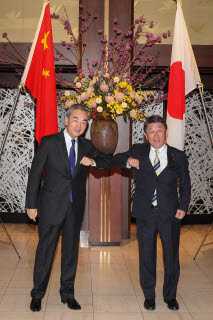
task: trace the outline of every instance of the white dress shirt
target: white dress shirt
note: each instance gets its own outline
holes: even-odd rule
[[[168,163],[167,152],[167,146],[165,143],[159,150],[158,148],[159,153],[158,155],[160,162],[160,166],[161,172],[164,170]],[[150,162],[151,160],[152,165],[154,165],[154,162],[156,155],[155,149],[151,146],[149,156]]]
[[[64,133],[65,141],[68,155],[69,158],[70,149],[72,145],[72,139],[68,133],[66,128],[65,127]],[[76,164],[78,153],[78,138],[75,138],[75,164]]]
[[[64,134],[65,140],[68,156],[69,158],[70,149],[72,144],[72,140],[65,127]],[[76,165],[78,154],[78,137],[76,137],[75,140],[75,163]],[[96,162],[94,160],[94,164],[90,166],[94,167],[96,166]]]

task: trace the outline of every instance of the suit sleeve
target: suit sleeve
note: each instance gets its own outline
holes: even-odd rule
[[[187,211],[190,201],[191,191],[191,186],[189,173],[187,157],[186,157],[185,153],[181,153],[183,158],[180,165],[179,171],[180,187],[179,185],[180,200],[179,209],[185,211]]]
[[[93,167],[96,169],[109,169],[113,167],[112,164],[112,155],[109,155],[105,154],[94,147],[94,146],[91,142],[90,157],[95,161],[96,165],[96,166]]]
[[[127,151],[122,153],[118,153],[114,155],[112,159],[112,163],[113,167],[116,166],[124,168],[128,167],[127,166],[127,161],[129,157],[138,158],[133,154],[135,153],[134,150],[134,146],[133,144],[132,148],[131,148]]]
[[[25,207],[28,209],[36,209],[37,207],[38,194],[39,192],[42,174],[44,169],[47,158],[47,146],[46,139],[44,136],[41,140],[41,141],[40,145],[34,157],[29,175],[28,180],[26,195],[26,200]]]

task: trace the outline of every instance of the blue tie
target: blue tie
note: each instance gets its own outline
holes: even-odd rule
[[[72,145],[70,149],[69,158],[71,172],[72,176],[73,176],[75,168],[75,141],[73,138],[72,143]],[[72,195],[72,191],[70,194],[70,202],[73,202]]]

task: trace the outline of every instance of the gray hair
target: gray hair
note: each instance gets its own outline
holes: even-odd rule
[[[167,130],[167,126],[166,122],[161,116],[157,115],[153,115],[148,118],[147,119],[144,124],[144,132],[146,133],[148,125],[152,123],[162,123],[165,129],[166,130]]]
[[[85,106],[79,104],[75,104],[73,105],[69,108],[66,110],[66,117],[69,118],[73,111],[76,110],[80,110],[86,112],[88,115],[88,112]]]

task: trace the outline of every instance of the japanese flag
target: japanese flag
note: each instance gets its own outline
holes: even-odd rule
[[[200,77],[189,37],[180,2],[178,0],[175,22],[172,50],[171,64],[169,80],[168,100],[167,107],[167,118],[168,134],[167,143],[172,146],[177,148],[183,150],[184,145],[185,123],[185,96],[190,92],[195,89],[200,81]]]

